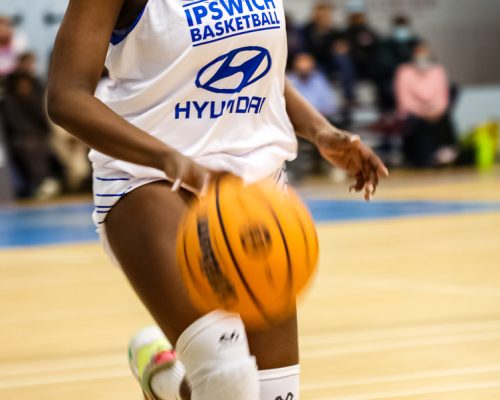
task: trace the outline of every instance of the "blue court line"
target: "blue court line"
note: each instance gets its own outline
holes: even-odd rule
[[[97,240],[97,235],[91,217],[93,206],[89,203],[84,204],[43,207],[31,207],[27,208],[19,207],[0,208],[0,248],[18,247],[40,245],[74,243]]]
[[[94,241],[98,239],[91,217],[94,207],[89,203],[59,206],[37,207],[10,207],[0,208],[0,248],[22,247],[27,246],[73,243]],[[421,201],[376,201],[369,203],[360,201],[340,200],[309,200],[307,202],[315,219],[318,223],[393,219],[407,217],[480,213],[491,212],[500,212],[500,202],[451,202]]]
[[[427,201],[374,201],[369,203],[361,201],[339,200],[308,200],[308,204],[316,221],[321,222],[391,219],[405,217],[478,213],[500,211],[500,202],[473,202]]]

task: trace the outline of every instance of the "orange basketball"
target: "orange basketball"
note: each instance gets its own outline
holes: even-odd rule
[[[240,314],[247,327],[254,329],[266,328],[281,321],[293,313],[296,297],[308,283],[316,270],[318,255],[318,241],[313,221],[307,209],[293,190],[289,189],[286,194],[275,190],[272,184],[256,184],[244,186],[241,180],[231,176],[220,179],[209,189],[208,193],[189,210],[180,226],[177,243],[177,257],[187,289],[194,304],[201,312],[208,312],[218,308]]]

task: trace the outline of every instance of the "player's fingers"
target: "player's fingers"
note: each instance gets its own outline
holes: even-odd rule
[[[389,173],[388,169],[377,155],[373,153],[370,161],[371,163],[372,169],[374,169],[375,170],[378,177],[388,177]]]
[[[363,176],[365,184],[368,184],[370,181],[370,177],[372,173],[372,168],[371,164],[369,160],[363,159],[362,162],[362,168]]]
[[[364,199],[368,202],[372,200],[372,195],[370,191],[367,187],[366,185],[365,188]]]
[[[371,201],[376,191],[379,180],[375,170],[372,170],[370,173],[369,178],[366,182],[365,187],[365,198],[367,201]]]
[[[377,174],[374,174],[374,181],[372,195],[375,195],[377,191],[379,182],[379,179]]]
[[[178,192],[182,185],[182,184],[186,178],[186,174],[187,170],[186,166],[184,163],[180,163],[177,165],[177,169],[175,172],[175,176],[172,177],[173,181],[172,182],[171,191],[174,192]]]
[[[203,180],[200,192],[200,196],[202,197],[207,195],[209,187],[212,181],[211,174],[206,174],[203,179]]]
[[[179,178],[177,178],[173,183],[171,187],[171,191],[174,192],[178,192],[180,189],[182,184],[182,180]]]
[[[195,192],[200,195],[205,192],[210,182],[210,171],[202,166],[195,163],[190,160],[184,160],[186,161],[180,164],[178,170],[176,180],[175,178],[173,189],[182,185],[184,185],[188,187]]]
[[[373,189],[373,191],[375,191],[379,182],[380,178],[379,177],[376,169],[372,168],[371,167],[367,181],[367,184],[371,185]]]
[[[362,171],[361,173],[356,174],[356,183],[349,188],[350,192],[354,191],[358,192],[362,191],[365,185],[365,182]]]

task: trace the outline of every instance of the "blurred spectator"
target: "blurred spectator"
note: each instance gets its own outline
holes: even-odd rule
[[[295,56],[304,50],[304,43],[302,31],[296,24],[290,15],[286,15],[287,37],[288,51],[287,70],[291,69],[292,67]]]
[[[392,61],[395,67],[401,64],[409,62],[412,60],[415,47],[419,44],[420,40],[412,28],[410,19],[405,16],[401,15],[395,17],[393,20],[392,32],[390,37],[388,38],[387,43],[392,56]]]
[[[295,58],[292,71],[288,74],[288,78],[297,89],[315,108],[328,118],[332,117],[336,110],[336,103],[334,93],[329,81],[321,71],[317,69],[313,56],[307,53],[300,53]]]
[[[335,41],[341,37],[341,32],[333,26],[333,6],[326,1],[317,2],[313,10],[311,20],[305,26],[303,30],[304,42],[304,48],[308,53],[312,54],[321,69],[328,74],[330,73],[331,63],[331,58],[332,46]]]
[[[88,148],[63,129],[56,125],[51,124],[52,132],[52,137],[51,144],[54,151],[63,168],[63,174],[66,187],[70,192],[76,192],[87,189],[87,184],[90,189],[90,183],[91,170],[88,158]]]
[[[30,62],[32,55],[26,54],[19,58],[19,63],[16,69],[6,80],[3,107],[4,122],[8,148],[13,165],[21,180],[18,195],[22,197],[35,196],[41,198],[49,197],[59,192],[59,186],[56,180],[51,177],[51,169],[50,130],[47,116],[45,111],[43,87],[33,74]]]
[[[387,39],[381,41],[377,54],[376,61],[376,83],[379,107],[382,112],[386,112],[394,110],[395,106],[394,91],[393,92],[394,79],[397,68],[402,64],[410,62],[413,56],[413,52],[420,40],[413,30],[409,18],[401,15],[393,18],[391,34]]]
[[[18,56],[16,60],[16,64],[13,72],[5,77],[5,86],[8,87],[14,85],[17,79],[19,74],[23,75],[24,74],[30,76],[37,92],[43,96],[44,86],[41,80],[36,77],[36,55],[32,52],[25,52]]]
[[[352,121],[352,110],[355,104],[356,98],[355,98],[357,78],[355,68],[350,55],[349,43],[343,39],[339,39],[333,43],[332,50],[331,67],[334,79],[338,81],[342,89],[343,99],[343,104],[341,114],[341,120],[335,121],[344,129],[349,129]]]
[[[32,52],[25,52],[18,57],[17,62],[16,71],[19,72],[28,74],[35,78],[36,74],[36,57],[34,53]]]
[[[395,88],[399,114],[405,119],[405,134],[403,150],[408,161],[416,166],[423,167],[452,162],[456,156],[451,147],[456,143],[448,111],[449,105],[449,95],[450,87],[446,71],[443,66],[435,62],[428,47],[424,42],[415,47],[412,62],[399,67],[397,72]]]
[[[373,29],[369,26],[366,14],[363,12],[354,12],[349,17],[349,24],[345,34],[350,46],[350,53],[356,69],[356,73],[359,79],[373,80],[375,74],[374,67],[374,62],[376,55],[379,38]]]
[[[287,74],[291,82],[304,97],[326,117],[331,119],[336,111],[336,101],[333,89],[324,73],[318,69],[313,56],[307,53],[300,53],[295,58],[292,71]],[[290,164],[289,169],[291,180],[299,180],[304,176],[311,173],[317,173],[322,167],[322,160],[315,146],[303,139],[299,139],[299,155],[296,161]]]
[[[356,73],[355,66],[352,61],[349,44],[346,40],[341,30],[334,27],[333,16],[333,7],[331,3],[326,1],[318,1],[313,10],[311,20],[304,28],[303,32],[304,36],[304,49],[313,56],[317,63],[318,68],[326,74],[327,78],[338,81],[342,89],[343,101],[341,116],[336,122],[345,128],[349,127],[351,119],[351,110],[355,100]]]
[[[64,181],[66,188],[71,192],[75,192],[90,189],[91,183],[91,172],[90,163],[87,155],[89,148],[82,143],[63,129],[53,124],[52,125],[52,139],[51,141],[52,147],[58,159],[62,165]],[[104,90],[109,81],[109,74],[108,69],[104,68],[99,82],[97,86],[96,91]]]
[[[0,78],[4,77],[8,74],[14,71],[15,67],[16,67],[17,57],[16,51],[14,47],[14,32],[12,24],[11,19],[5,16],[0,16]]]

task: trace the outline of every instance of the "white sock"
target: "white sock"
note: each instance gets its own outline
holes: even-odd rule
[[[263,370],[259,371],[260,391],[260,400],[299,400],[300,380],[300,368],[299,364],[294,366],[269,370]]]
[[[176,361],[172,367],[163,370],[156,373],[152,376],[150,385],[153,392],[159,400],[181,400],[180,389],[185,376],[185,370],[183,365],[180,361]]]
[[[191,400],[259,400],[259,389],[258,374],[255,359],[250,355],[244,326],[238,315],[220,311],[215,311],[201,318],[195,322],[182,334],[177,343],[177,353],[185,368],[187,380],[191,389]]]
[[[259,371],[260,391],[260,400],[299,400],[300,369],[299,365],[285,368]],[[151,381],[151,385],[154,392],[157,397],[162,400],[181,400],[180,392],[180,388],[185,376],[185,370],[181,362],[177,361],[173,367],[160,372],[154,375]]]

